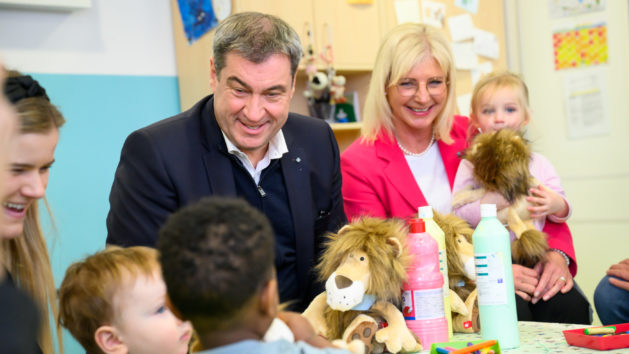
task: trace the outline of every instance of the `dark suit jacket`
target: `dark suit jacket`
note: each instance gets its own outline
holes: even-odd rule
[[[231,163],[221,131],[216,121],[213,108],[213,96],[208,96],[187,111],[133,132],[125,141],[110,195],[110,209],[107,219],[107,243],[125,246],[139,245],[154,246],[156,241],[159,229],[169,215],[181,207],[209,195],[236,196],[236,188]],[[317,260],[322,238],[327,231],[335,231],[347,221],[343,209],[341,190],[341,177],[338,146],[329,125],[321,120],[291,113],[282,129],[289,150],[281,159],[281,168],[286,186],[295,233],[299,292],[307,302],[321,287],[311,287],[312,267]]]

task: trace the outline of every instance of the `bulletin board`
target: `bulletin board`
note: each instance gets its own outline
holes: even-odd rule
[[[425,6],[424,2],[435,3],[439,3],[445,5],[445,14],[442,28],[449,38],[452,38],[449,30],[448,19],[459,15],[468,14],[470,15],[474,27],[494,34],[498,44],[498,55],[497,59],[491,59],[481,56],[477,56],[478,65],[482,67],[483,63],[491,63],[493,70],[507,70],[507,58],[505,38],[504,4],[502,0],[416,0],[420,14]],[[471,94],[474,84],[472,77],[471,70],[457,70],[456,86],[457,97]],[[389,0],[388,22],[392,24],[398,23],[395,11],[395,0]],[[476,14],[456,5],[461,3],[472,5],[477,4]],[[423,22],[424,17],[422,12],[421,16]],[[466,114],[468,112],[459,112]]]

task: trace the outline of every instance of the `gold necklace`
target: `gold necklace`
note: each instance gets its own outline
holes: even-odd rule
[[[410,151],[403,146],[402,145],[396,137],[396,140],[399,147],[405,155],[413,156],[414,157],[420,157],[424,155],[430,148],[434,142],[435,140],[434,135],[432,135],[429,143],[427,147],[423,151],[419,153],[415,153]]]

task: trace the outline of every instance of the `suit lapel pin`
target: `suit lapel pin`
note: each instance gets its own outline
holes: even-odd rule
[[[299,157],[298,157],[294,160],[298,163],[302,162],[301,161],[301,158]]]

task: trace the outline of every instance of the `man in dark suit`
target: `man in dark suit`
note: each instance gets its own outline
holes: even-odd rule
[[[139,245],[154,246],[161,226],[172,212],[207,195],[238,196],[259,209],[270,219],[275,233],[275,257],[281,301],[297,300],[293,308],[301,311],[322,288],[315,278],[312,269],[318,257],[324,234],[328,231],[337,231],[347,220],[343,210],[338,146],[330,127],[323,121],[289,112],[289,104],[295,90],[296,73],[302,53],[300,41],[294,30],[283,21],[275,17],[258,13],[239,13],[231,16],[219,24],[214,35],[214,56],[211,61],[211,86],[214,94],[204,98],[189,110],[136,131],[128,137],[123,147],[110,196],[110,210],[107,219],[107,243],[124,246]]]

